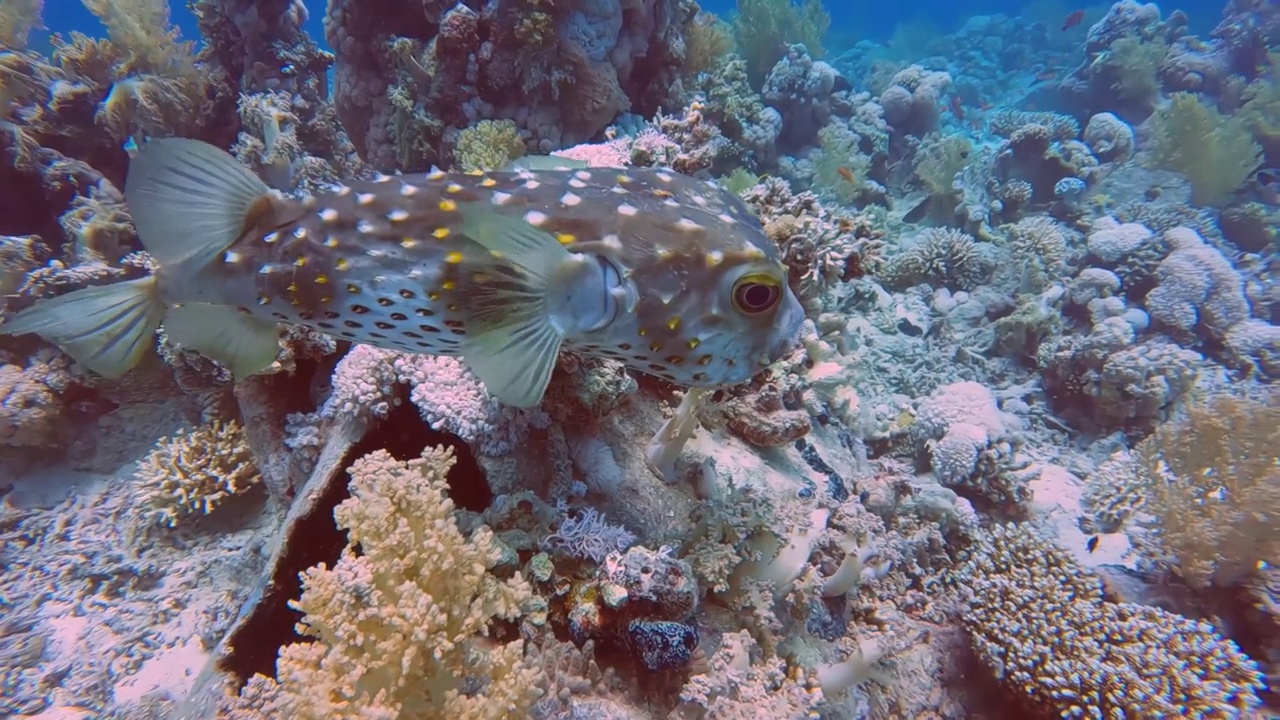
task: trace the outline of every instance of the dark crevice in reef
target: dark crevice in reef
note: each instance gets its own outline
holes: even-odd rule
[[[382,448],[402,462],[419,457],[426,446],[446,445],[453,447],[457,461],[448,477],[450,498],[461,508],[480,512],[491,503],[492,497],[486,478],[469,446],[455,435],[437,432],[426,426],[411,403],[403,397],[386,418],[374,423],[359,442],[344,457],[341,471],[333,476],[309,514],[298,519],[290,529],[285,552],[252,612],[228,640],[229,651],[220,668],[236,675],[241,686],[256,673],[274,677],[278,649],[285,644],[312,641],[293,631],[302,614],[289,607],[288,600],[299,598],[301,591],[299,573],[322,562],[333,568],[347,542],[346,533],[338,530],[333,519],[333,509],[349,496],[347,468],[358,458]]]

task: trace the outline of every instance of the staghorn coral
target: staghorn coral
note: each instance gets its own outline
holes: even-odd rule
[[[290,644],[280,649],[275,679],[256,675],[241,692],[235,716],[319,720],[336,717],[403,718],[441,717],[453,720],[494,720],[527,716],[546,682],[541,668],[525,662],[522,640],[506,642],[485,639],[495,618],[519,618],[533,591],[519,573],[503,581],[489,572],[500,556],[491,530],[481,524],[468,539],[455,524],[454,505],[447,495],[446,475],[455,462],[450,449],[428,448],[419,459],[400,463],[383,450],[366,455],[350,467],[352,495],[333,511],[339,528],[347,531],[350,543],[332,569],[320,564],[302,573],[303,595],[290,605],[305,615],[297,629],[315,641]]]
[[[974,286],[984,278],[989,270],[979,252],[972,236],[952,229],[942,228],[932,228],[923,232],[909,246],[886,259],[885,266],[879,277],[890,287],[903,288],[922,283],[929,283],[966,289]]]
[[[191,515],[208,514],[229,497],[242,493],[262,480],[240,427],[235,421],[225,422],[215,421],[189,432],[183,431],[157,441],[155,449],[139,462],[135,472],[141,500],[148,506],[150,518],[173,528]]]
[[[1194,621],[1154,607],[1103,601],[1102,583],[1028,525],[997,525],[957,575],[961,605],[960,620],[970,633],[976,655],[1028,712],[1049,716],[1078,717],[1168,717],[1241,718],[1257,706],[1261,677],[1254,663],[1208,623]]]
[[[1152,119],[1149,163],[1156,167],[1181,173],[1190,181],[1192,188],[1191,201],[1197,205],[1223,205],[1233,192],[1242,186],[1255,167],[1262,148],[1252,137],[1248,128],[1241,119],[1224,116],[1189,93],[1176,93],[1168,103],[1157,110]]]

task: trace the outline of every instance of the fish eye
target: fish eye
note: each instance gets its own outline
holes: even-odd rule
[[[751,274],[741,278],[735,283],[732,293],[732,300],[735,308],[744,314],[755,315],[762,313],[774,307],[782,297],[782,291],[780,283],[773,277],[762,274]]]

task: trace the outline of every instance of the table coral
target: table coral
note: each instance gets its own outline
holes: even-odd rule
[[[184,431],[158,441],[154,450],[139,462],[135,475],[140,485],[140,497],[150,509],[152,517],[162,524],[174,527],[191,515],[208,514],[228,498],[238,494],[259,483],[261,479],[249,447],[238,424],[233,421],[225,423],[216,421],[190,432]]]
[[[1001,683],[1032,712],[1065,717],[1169,717],[1240,718],[1257,706],[1261,677],[1254,663],[1211,625],[1145,605],[1104,602],[1101,582],[1028,526],[998,525],[958,574],[962,622],[971,633],[974,650]]]
[[[482,525],[468,539],[457,527],[445,477],[455,461],[449,449],[428,448],[419,459],[402,462],[379,450],[356,461],[350,469],[352,495],[333,511],[339,528],[347,531],[350,543],[332,569],[322,564],[303,572],[303,596],[290,604],[305,615],[297,629],[315,640],[282,647],[274,679],[256,675],[240,694],[241,716],[314,720],[341,717],[486,719],[525,717],[542,692],[542,670],[525,662],[523,641],[484,640],[495,618],[517,619],[533,591],[519,574],[503,580],[489,572],[497,557],[494,534]]]

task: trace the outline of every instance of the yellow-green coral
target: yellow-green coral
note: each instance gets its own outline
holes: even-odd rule
[[[1261,677],[1253,662],[1211,626],[1154,607],[1104,602],[1101,581],[1076,563],[1072,557],[1026,526],[997,525],[957,574],[962,622],[970,633],[975,654],[1036,717],[1179,718],[1242,718],[1257,706]]]
[[[381,449],[356,461],[350,469],[352,495],[333,511],[339,528],[347,531],[350,544],[332,568],[320,565],[302,573],[303,595],[290,605],[306,615],[296,629],[315,641],[290,644],[280,650],[275,679],[255,675],[241,693],[236,717],[323,720],[334,718],[437,718],[453,720],[493,720],[528,717],[544,683],[543,672],[524,661],[523,640],[504,643],[485,638],[495,618],[517,619],[533,591],[519,574],[505,581],[489,572],[500,556],[492,531],[481,525],[468,538],[457,528],[445,477],[455,461],[451,449],[428,448],[419,459],[401,463]]]
[[[1121,99],[1149,107],[1159,96],[1160,86],[1157,74],[1158,68],[1168,52],[1168,45],[1159,39],[1147,41],[1132,36],[1121,38],[1112,44],[1103,63],[1113,76],[1113,86]]]
[[[967,166],[972,147],[971,141],[960,135],[947,135],[931,134],[922,140],[915,157],[915,173],[924,187],[933,196],[951,196],[954,192],[953,186],[955,175]]]
[[[787,43],[803,43],[812,58],[819,59],[825,54],[822,41],[830,25],[830,18],[821,0],[804,0],[798,5],[791,0],[737,0],[737,13],[733,23],[734,34],[740,53],[747,59],[749,76],[755,88],[760,86],[774,65],[782,57]]]
[[[683,76],[690,77],[709,70],[724,59],[730,51],[733,44],[731,27],[714,15],[700,11],[685,27],[683,33],[685,44],[685,60],[682,70]]]
[[[521,157],[524,153],[525,147],[516,125],[512,120],[482,120],[463,130],[459,135],[454,152],[454,164],[457,169],[463,171],[493,171],[500,170],[513,160]]]
[[[858,146],[858,138],[847,128],[838,124],[830,124],[823,127],[818,134],[820,152],[814,160],[815,184],[820,188],[829,192],[842,203],[851,203],[863,193],[867,174],[870,168],[871,160],[869,156],[861,152]]]
[[[1192,188],[1192,203],[1199,205],[1220,205],[1226,202],[1232,193],[1243,185],[1257,164],[1262,149],[1252,138],[1248,128],[1239,117],[1225,117],[1215,109],[1205,105],[1191,93],[1176,93],[1168,104],[1159,109],[1152,118],[1151,162],[1157,167],[1181,173],[1190,181]]]
[[[173,527],[192,514],[207,514],[225,500],[259,483],[261,479],[240,427],[233,421],[225,423],[216,421],[189,432],[180,431],[172,437],[159,440],[154,450],[139,462],[135,475],[140,483],[140,496],[158,522]]]

